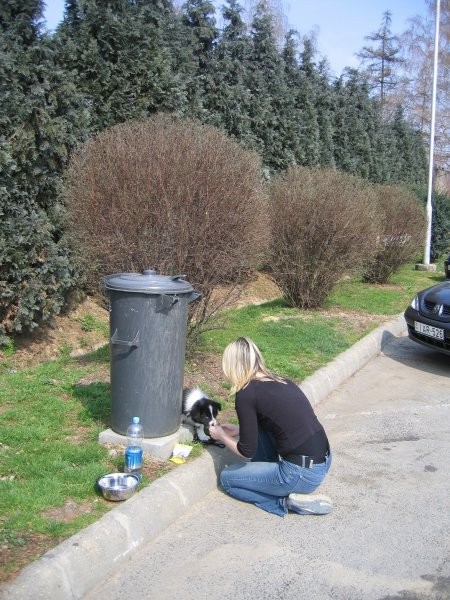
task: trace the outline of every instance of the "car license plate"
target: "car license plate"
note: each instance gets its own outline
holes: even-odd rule
[[[432,338],[444,341],[444,330],[439,328],[422,323],[418,322],[415,322],[415,329],[417,332]]]

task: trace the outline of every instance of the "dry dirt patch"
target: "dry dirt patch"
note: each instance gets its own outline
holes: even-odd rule
[[[78,505],[75,501],[68,499],[62,507],[53,507],[48,509],[42,513],[42,516],[49,519],[59,521],[69,522],[84,514],[88,514],[92,512],[92,506],[91,502],[86,500],[79,504]]]
[[[87,332],[83,327],[83,322],[86,317],[93,317],[99,322],[108,325],[109,319],[108,310],[92,297],[87,297],[80,304],[64,313],[53,317],[50,322],[28,335],[17,337],[15,341],[15,351],[12,357],[7,357],[0,350],[0,362],[7,359],[12,368],[20,368],[33,366],[41,362],[57,358],[63,351],[67,352],[72,356],[78,356],[92,351],[109,342],[97,328]],[[225,307],[239,307],[248,304],[256,304],[276,298],[280,296],[280,292],[276,285],[264,274],[258,274],[254,280],[237,288],[230,293],[225,289],[219,289],[215,291],[216,298],[223,298]]]
[[[7,360],[11,367],[18,369],[33,366],[40,363],[57,358],[64,351],[74,356],[90,352],[107,343],[104,334],[96,328],[87,332],[83,326],[84,319],[94,317],[96,321],[107,325],[109,318],[108,311],[92,298],[87,296],[79,305],[63,314],[54,316],[49,323],[29,334],[15,338],[15,353],[9,358],[0,351],[0,361]]]

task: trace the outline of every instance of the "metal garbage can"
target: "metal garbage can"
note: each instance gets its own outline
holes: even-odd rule
[[[163,437],[177,431],[181,423],[181,410],[188,309],[188,304],[200,298],[201,294],[193,290],[192,286],[179,275],[173,276],[159,275],[155,270],[146,270],[141,273],[122,273],[106,276],[103,280],[104,289],[110,300],[110,359],[112,399],[111,428],[124,436],[133,416],[140,416],[145,438]]]

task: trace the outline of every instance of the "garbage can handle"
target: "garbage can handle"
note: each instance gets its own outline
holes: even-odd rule
[[[190,304],[201,299],[203,295],[201,292],[197,291],[193,291],[190,296],[188,300],[189,305]]]
[[[118,330],[116,329],[112,337],[111,338],[111,342],[112,344],[121,345],[129,347],[138,347],[139,345],[139,330],[132,341],[130,341],[122,340],[118,339]]]

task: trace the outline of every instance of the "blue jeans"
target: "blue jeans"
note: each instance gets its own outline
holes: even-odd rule
[[[257,453],[250,462],[234,464],[226,467],[221,471],[220,482],[225,492],[237,499],[254,504],[265,511],[281,516],[287,515],[286,498],[290,493],[300,493],[307,494],[315,491],[322,482],[330,468],[332,460],[331,451],[323,464],[314,465],[311,469],[305,468],[279,458],[273,439],[271,434],[260,429],[259,434]]]

